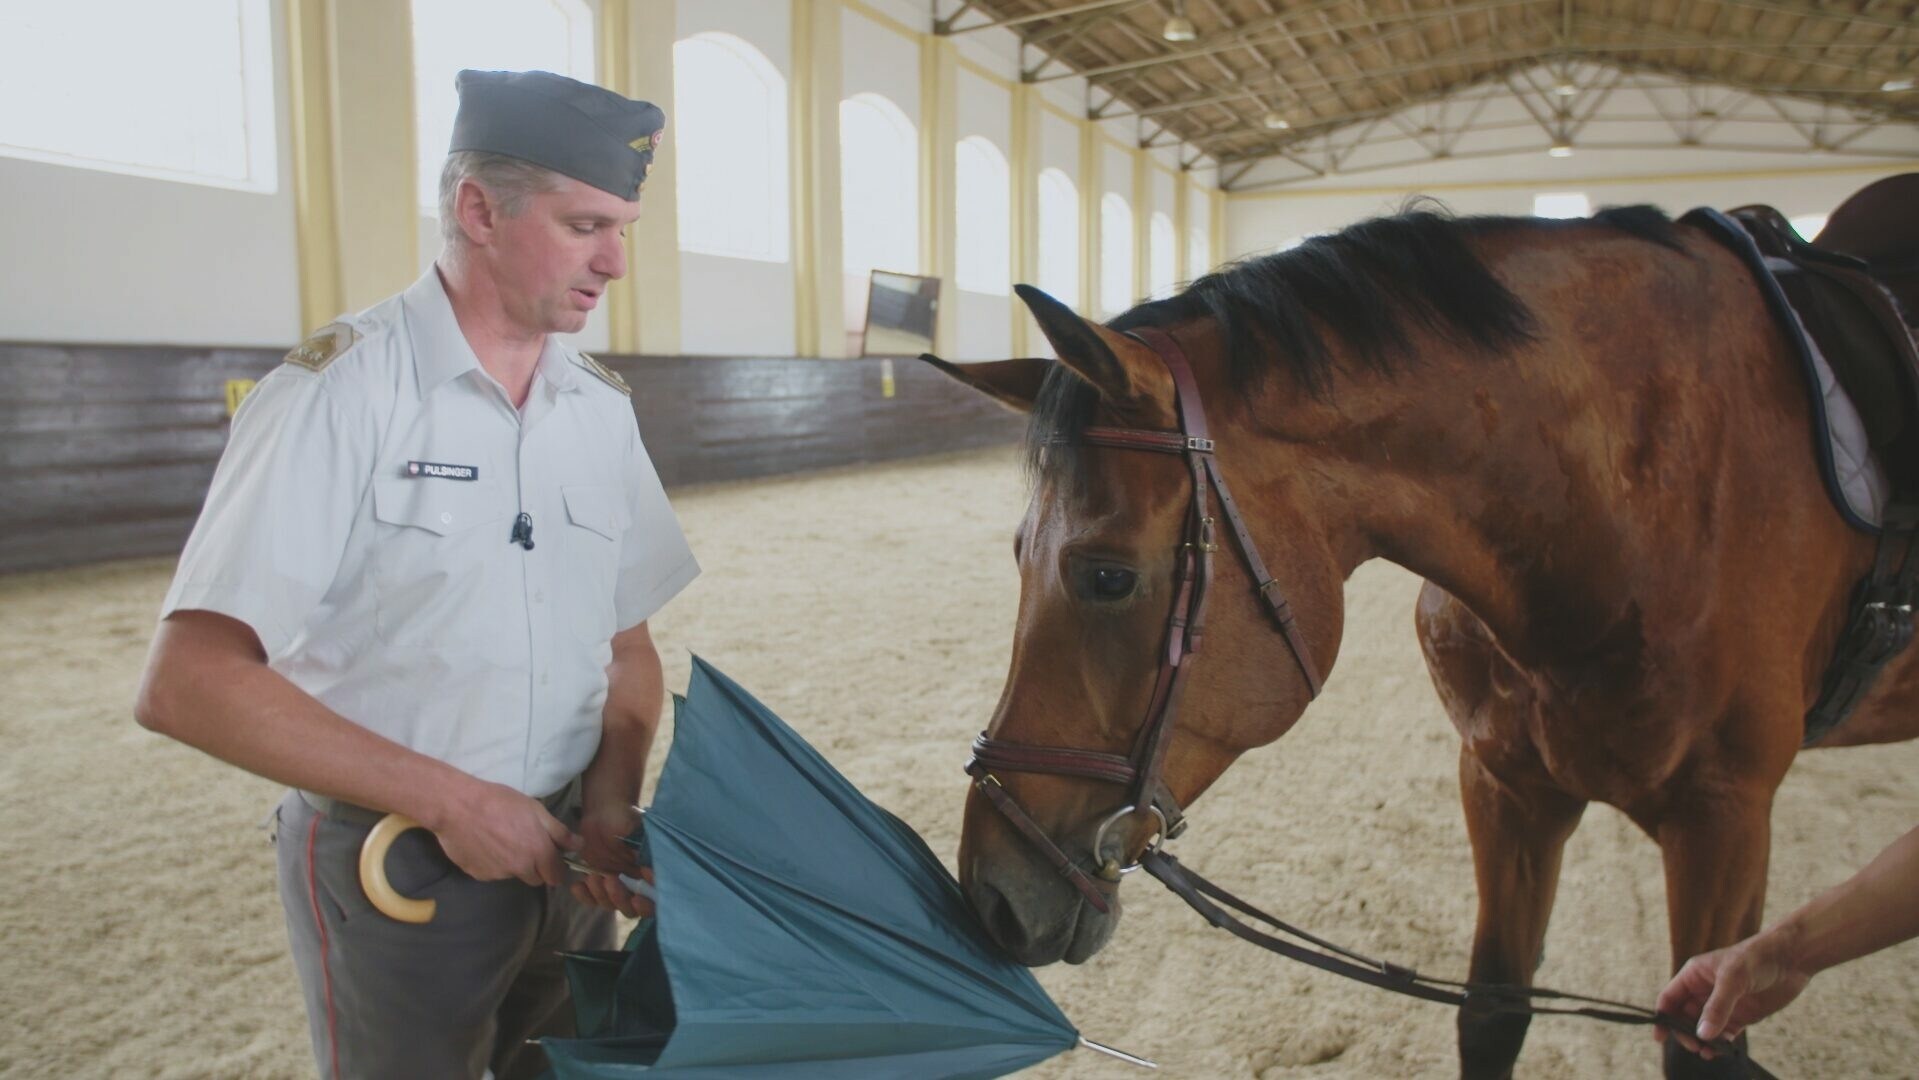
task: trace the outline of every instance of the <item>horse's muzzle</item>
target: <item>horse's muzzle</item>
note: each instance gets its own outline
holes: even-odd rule
[[[964,892],[991,938],[1022,965],[1040,966],[1061,960],[1078,965],[1091,958],[1112,938],[1121,913],[1117,892],[1110,894],[1107,913],[1098,912],[1067,880],[1036,863],[1020,857],[1011,867],[975,862],[964,883]]]

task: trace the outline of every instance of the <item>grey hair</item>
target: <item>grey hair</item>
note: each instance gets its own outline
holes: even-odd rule
[[[502,154],[480,151],[456,151],[448,155],[440,177],[438,203],[440,229],[444,244],[449,248],[464,244],[466,238],[456,218],[457,195],[462,182],[471,179],[498,200],[502,213],[514,218],[524,211],[527,202],[533,195],[558,189],[560,175],[542,166]]]

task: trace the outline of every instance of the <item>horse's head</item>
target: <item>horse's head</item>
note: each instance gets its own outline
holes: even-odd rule
[[[948,374],[1033,417],[1033,496],[1013,543],[1022,584],[1009,676],[987,730],[991,745],[1071,749],[1135,760],[1141,732],[1158,713],[1156,685],[1170,674],[1168,641],[1185,634],[1171,618],[1185,603],[1180,580],[1195,568],[1195,470],[1200,460],[1179,451],[1145,452],[1087,438],[1087,427],[1180,432],[1180,413],[1168,361],[1139,338],[1087,322],[1044,293],[1022,286],[1021,294],[1061,359],[959,365],[932,361]],[[1306,669],[1329,670],[1341,628],[1343,566],[1312,515],[1313,487],[1286,443],[1252,429],[1245,404],[1229,391],[1218,338],[1207,319],[1169,326],[1193,373],[1224,475],[1273,585],[1297,616],[1292,638],[1307,658],[1297,659],[1235,544],[1217,491],[1207,497],[1216,545],[1205,599],[1203,648],[1176,666],[1183,673],[1156,778],[1167,817],[1190,805],[1243,751],[1277,738],[1295,722],[1312,696]],[[1126,779],[1020,767],[982,752],[966,813],[959,857],[961,885],[995,940],[1024,963],[1083,962],[1104,945],[1117,925],[1117,868],[1134,864],[1161,828],[1153,812],[1128,812],[1139,789]],[[1021,832],[1021,814],[1045,839]]]

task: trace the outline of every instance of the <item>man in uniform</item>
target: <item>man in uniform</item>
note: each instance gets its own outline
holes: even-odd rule
[[[663,700],[662,668],[645,621],[699,572],[642,444],[626,386],[616,374],[551,335],[580,330],[609,283],[627,271],[622,241],[665,121],[658,107],[552,74],[466,71],[440,198],[445,248],[434,267],[404,293],[324,328],[297,349],[247,397],[167,596],[135,711],[142,724],[293,789],[278,808],[279,887],[323,1077],[518,1077],[536,1074],[544,1057],[526,1041],[572,1027],[558,950],[613,947],[613,910],[639,914],[643,905],[613,875],[638,873],[624,844]],[[404,925],[374,911],[357,883],[357,853],[370,825],[390,811],[424,824],[395,843],[386,865],[399,891],[438,902],[431,923]],[[602,871],[567,885],[564,851]]]

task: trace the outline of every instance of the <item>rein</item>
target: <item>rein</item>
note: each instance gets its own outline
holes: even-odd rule
[[[1184,813],[1161,775],[1190,661],[1203,642],[1205,606],[1218,544],[1211,495],[1216,492],[1230,535],[1263,603],[1314,699],[1324,683],[1304,644],[1285,596],[1261,558],[1220,471],[1195,380],[1182,348],[1170,334],[1155,328],[1143,328],[1126,334],[1150,348],[1167,368],[1175,387],[1180,431],[1090,426],[1079,437],[1082,445],[1180,455],[1191,474],[1192,492],[1174,571],[1174,596],[1152,695],[1129,754],[1038,746],[977,735],[966,770],[977,788],[1097,911],[1108,914],[1121,877],[1142,867],[1214,926],[1286,958],[1405,996],[1500,1014],[1575,1015],[1613,1023],[1654,1025],[1689,1034],[1685,1022],[1640,1006],[1537,987],[1444,980],[1348,950],[1274,918],[1186,868],[1162,846],[1186,828]],[[1127,800],[1099,821],[1091,849],[1097,868],[1090,874],[1027,814],[994,774],[994,770],[1080,777],[1127,787]],[[1128,866],[1102,853],[1107,831],[1121,820],[1148,814],[1154,827],[1140,860]],[[1741,1061],[1754,1080],[1777,1080],[1747,1056],[1743,1044],[1721,1038],[1710,1045],[1717,1052]],[[1250,926],[1240,915],[1267,925],[1275,934]]]

